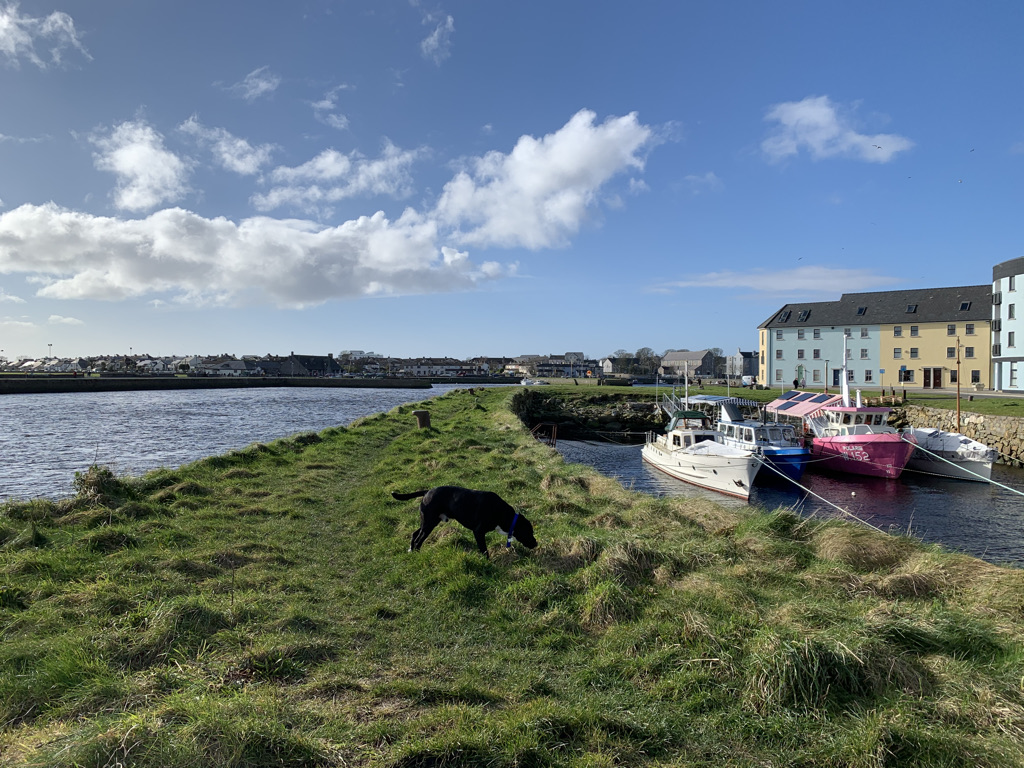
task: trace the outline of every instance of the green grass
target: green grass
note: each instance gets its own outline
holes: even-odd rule
[[[458,391],[428,402],[433,428],[417,430],[413,404],[317,435],[305,434],[130,480],[98,468],[77,477],[75,499],[6,504],[0,518],[0,764],[69,766],[588,766],[1010,766],[1024,763],[1024,574],[843,523],[803,520],[785,511],[730,511],[706,501],[657,499],[628,491],[533,440],[508,410],[509,390]],[[448,483],[495,490],[531,517],[542,545],[530,552],[491,535],[491,560],[479,556],[469,531],[453,524],[438,527],[418,554],[405,552],[417,521],[416,502],[395,502],[389,494]]]

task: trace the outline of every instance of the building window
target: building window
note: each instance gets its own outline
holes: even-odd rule
[[[862,316],[866,314],[867,307],[866,306],[865,306],[858,307],[857,312],[857,316]]]
[[[971,370],[971,383],[976,384],[980,383],[980,370]]]
[[[919,326],[910,326],[910,335],[911,337],[915,337],[919,336]]]
[[[805,322],[808,318],[810,314],[811,310],[804,310],[800,312],[798,318],[798,322]]]
[[[779,317],[779,322],[787,322],[792,312],[787,310],[781,313]]]
[[[974,358],[974,347],[964,347],[964,354],[965,358]]]
[[[897,347],[893,351],[893,355],[894,359],[901,359],[902,355],[902,349]]]
[[[852,349],[847,349],[846,352],[846,358],[847,360],[852,359]]]
[[[947,324],[947,336],[956,336],[956,324]]]
[[[1015,332],[1010,330],[1007,334],[1007,347],[1015,347]]]
[[[860,353],[860,358],[863,359],[867,359],[869,355],[868,353],[868,349],[864,348],[861,348]]]
[[[781,382],[783,377],[783,373],[781,369],[777,369],[776,372],[775,379],[777,382]]]
[[[894,326],[893,331],[894,338],[895,337],[902,337],[902,326]]]
[[[821,333],[820,329],[815,328],[817,329],[813,329],[813,338],[818,341],[821,337]]]
[[[812,371],[812,381],[816,383],[821,383],[821,372],[818,368]]]
[[[1008,304],[1008,313],[1007,315],[1008,319],[1015,319],[1015,304]]]
[[[910,358],[913,359],[917,359],[919,355],[919,351],[918,348],[910,348]]]
[[[947,347],[946,354],[947,354],[947,358],[955,358],[956,354],[956,350],[955,347]]]
[[[960,311],[968,311],[970,308],[971,304],[970,300],[965,302],[960,303]]]
[[[820,359],[820,349],[813,349],[812,353],[812,357],[815,359]]]
[[[899,370],[899,383],[913,383],[914,379],[914,370],[910,369],[905,370]]]
[[[851,383],[855,381],[854,370],[848,368],[847,372],[847,376],[848,382],[852,382]]]
[[[776,349],[776,359],[779,360],[783,359],[783,350],[781,349]]]
[[[909,304],[908,303],[906,312],[909,313],[916,313],[917,308],[917,304]]]
[[[1008,291],[1015,291],[1015,276],[1011,275],[1008,279]]]
[[[860,334],[861,338],[868,338],[869,333],[868,328],[864,327],[863,326],[860,330]]]
[[[804,340],[805,338],[805,330],[803,329],[798,329],[797,334],[798,341],[799,340]]]
[[[958,375],[956,369],[951,369],[949,372],[949,380],[950,384],[954,384],[958,383]]]
[[[850,328],[844,328],[844,335],[847,339],[852,337],[851,330]]]
[[[965,335],[975,335],[975,325],[972,323],[966,323],[965,326]]]
[[[1017,363],[1012,361],[1009,365],[1009,386],[1012,390],[1017,388]]]
[[[864,374],[864,382],[868,383],[872,382],[873,378],[872,379],[873,374],[871,369],[865,369]]]
[[[776,340],[783,340],[783,331],[781,330],[777,330],[776,333]]]
[[[805,350],[803,349],[798,349],[797,352],[797,358],[802,360],[805,356]]]

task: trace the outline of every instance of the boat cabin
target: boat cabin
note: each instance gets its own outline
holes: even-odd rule
[[[888,425],[888,415],[891,409],[885,408],[871,408],[838,407],[824,409],[823,413],[826,423],[827,435],[838,435],[877,434],[896,431]]]

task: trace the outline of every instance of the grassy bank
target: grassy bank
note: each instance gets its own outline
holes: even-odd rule
[[[581,466],[566,466],[552,449],[533,441],[507,410],[508,390],[458,391],[429,402],[434,428],[417,430],[412,405],[317,435],[302,435],[127,481],[97,469],[77,479],[78,496],[68,501],[8,504],[0,512],[0,765],[167,766],[677,766],[681,765],[792,766],[1024,765],[1024,573],[836,522],[803,521],[787,513],[731,512],[708,502],[637,495]],[[531,517],[542,546],[507,550],[493,533],[490,561],[478,555],[469,532],[452,524],[437,529],[418,554],[405,551],[417,521],[415,502],[395,502],[389,492],[449,483],[495,490]]]

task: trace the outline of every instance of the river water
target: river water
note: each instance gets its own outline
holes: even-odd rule
[[[74,474],[94,464],[108,466],[121,475],[138,475],[162,467],[176,467],[192,461],[303,432],[317,432],[410,402],[419,402],[465,385],[443,385],[427,389],[341,388],[281,388],[7,395],[0,398],[0,499],[60,498],[72,495]]]
[[[906,472],[897,480],[807,472],[800,483],[825,501],[782,481],[762,485],[759,477],[752,490],[749,505],[770,509],[788,507],[805,516],[857,518],[888,532],[900,532],[996,563],[1024,567],[1024,497],[994,485],[944,479]],[[559,441],[557,448],[567,461],[589,465],[631,489],[660,496],[702,496],[726,506],[746,506],[746,502],[680,482],[647,465],[641,458],[641,446],[579,441]],[[1024,493],[1024,470],[996,464],[991,479]]]

